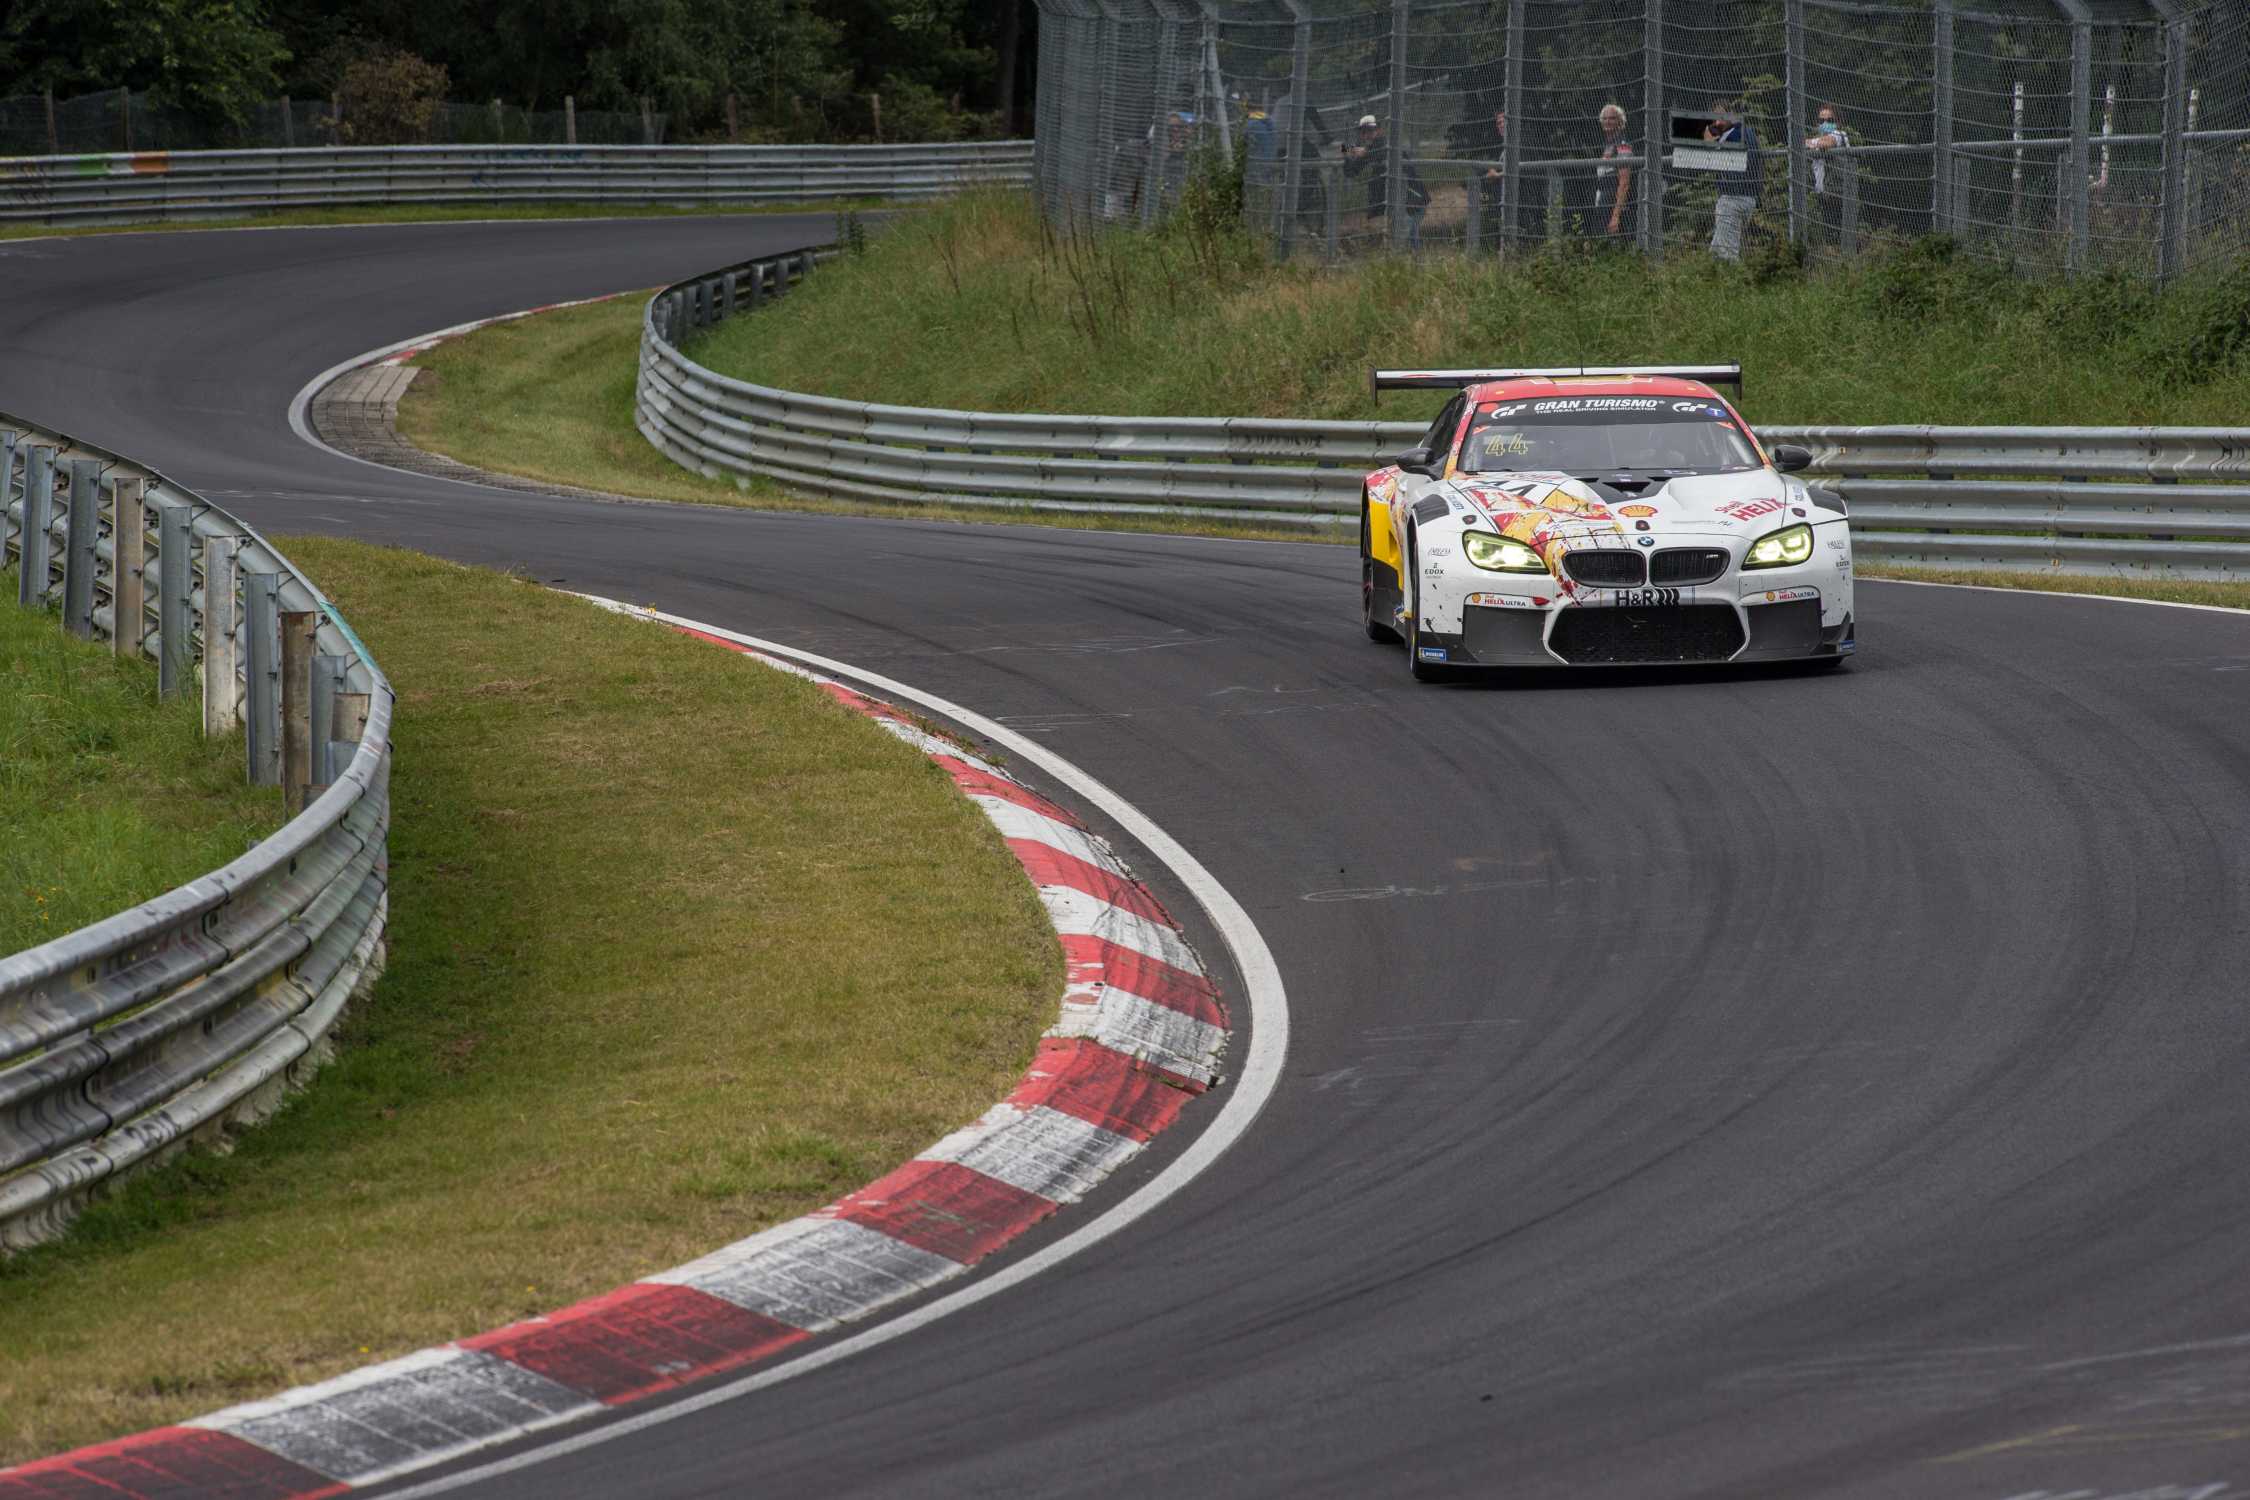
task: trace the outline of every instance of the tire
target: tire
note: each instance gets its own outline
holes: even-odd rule
[[[1367,499],[1363,496],[1360,531],[1360,553],[1362,564],[1362,588],[1363,628],[1368,639],[1381,644],[1398,644],[1403,639],[1387,620],[1378,620],[1375,608],[1375,562],[1372,558]]]

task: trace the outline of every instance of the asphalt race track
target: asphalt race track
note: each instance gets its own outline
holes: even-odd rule
[[[300,442],[285,409],[306,379],[359,351],[477,316],[640,285],[827,235],[824,216],[157,235],[0,244],[0,406],[153,462],[270,531],[348,532],[658,606],[886,672],[1032,733],[1120,791],[1183,841],[1248,908],[1280,961],[1294,1025],[1286,1076],[1258,1125],[1184,1194],[1061,1268],[853,1360],[476,1486],[498,1496],[1089,1494],[2008,1497],[2035,1491],[2250,1496],[2250,617],[2181,609],[1866,583],[1857,661],[1839,672],[1549,677],[1501,690],[1414,686],[1399,652],[1362,639],[1349,549],[617,505],[502,493],[369,468]],[[1082,1224],[1156,1164],[1060,1218]]]

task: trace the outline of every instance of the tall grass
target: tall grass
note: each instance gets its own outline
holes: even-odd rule
[[[1742,361],[1749,415],[1767,423],[2223,424],[2241,422],[2250,397],[2250,260],[2210,268],[2163,291],[2117,274],[2070,282],[2026,278],[1937,240],[1891,245],[1845,266],[1808,270],[1783,253],[1739,269],[1690,253],[1653,266],[1631,255],[1561,252],[1514,259],[1384,258],[1338,266],[1273,262],[1249,234],[1203,226],[1062,236],[1048,230],[1025,195],[985,191],[902,215],[860,255],[839,258],[784,303],[722,326],[694,347],[698,360],[744,379],[851,398],[971,409],[1368,418],[1368,366]],[[1412,418],[1429,404],[1395,397],[1382,414]]]

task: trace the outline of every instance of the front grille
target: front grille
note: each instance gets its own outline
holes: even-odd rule
[[[1726,571],[1730,558],[1726,550],[1693,548],[1659,550],[1650,558],[1650,581],[1652,585],[1675,586],[1692,586],[1716,581]]]
[[[1591,586],[1608,587],[1638,587],[1644,580],[1642,559],[1640,553],[1612,550],[1580,550],[1565,553],[1564,566],[1573,581]]]
[[[1736,611],[1726,606],[1692,605],[1642,608],[1593,606],[1560,610],[1548,641],[1555,653],[1573,664],[1657,664],[1725,661],[1743,646],[1743,633]]]

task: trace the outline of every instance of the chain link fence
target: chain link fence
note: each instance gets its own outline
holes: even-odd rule
[[[667,115],[661,111],[531,110],[497,100],[484,104],[450,103],[439,105],[426,138],[411,143],[355,137],[340,106],[332,100],[272,100],[252,105],[239,124],[216,124],[122,88],[65,99],[36,95],[0,97],[0,157],[127,152],[262,149],[378,144],[482,145],[499,144],[653,145],[666,142]]]
[[[1490,252],[1574,240],[1651,254],[1696,246],[1729,256],[1778,238],[1828,257],[1937,232],[2027,265],[2167,274],[2240,249],[2250,202],[2250,4],[2235,0],[1515,0],[1041,0],[1037,184],[1047,216],[1059,224],[1152,223],[1175,205],[1200,162],[1242,160],[1245,212],[1283,254],[1346,255],[1380,249]]]

